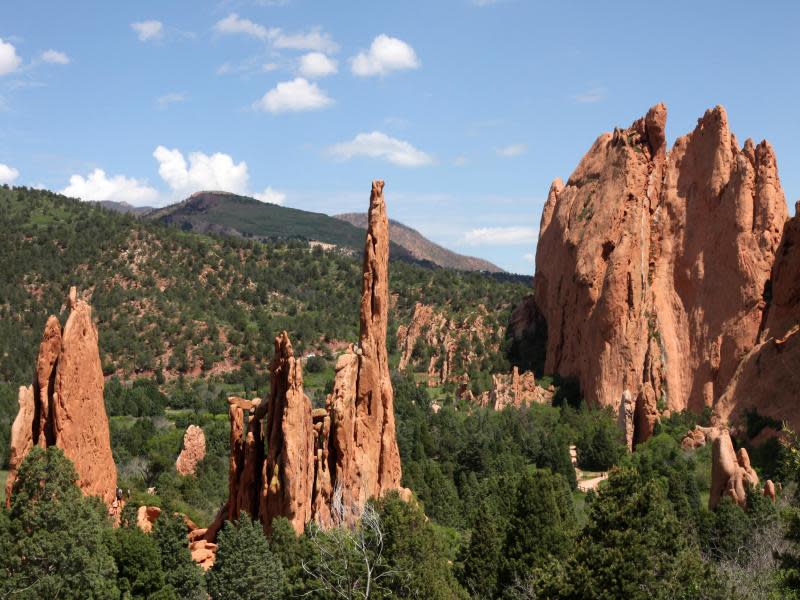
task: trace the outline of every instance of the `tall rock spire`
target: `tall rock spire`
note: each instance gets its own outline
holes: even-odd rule
[[[57,318],[52,316],[48,319],[38,354],[34,384],[20,392],[20,412],[12,430],[12,462],[7,482],[7,499],[12,491],[17,469],[32,445],[37,444],[43,447],[55,445],[74,463],[78,476],[78,484],[85,494],[98,496],[108,503],[114,501],[116,486],[116,468],[111,451],[109,428],[103,397],[104,382],[99,353],[97,330],[92,320],[91,306],[86,302],[78,299],[74,286],[70,291],[69,303],[71,311],[63,331]],[[33,411],[29,423],[28,414],[32,407]]]
[[[273,518],[280,516],[288,518],[299,534],[311,520],[324,527],[352,521],[370,498],[379,497],[389,490],[400,490],[401,468],[395,429],[393,398],[386,343],[388,321],[389,233],[382,181],[374,181],[372,187],[363,264],[363,275],[360,302],[360,333],[358,345],[350,347],[337,361],[333,390],[326,400],[326,407],[312,410],[311,402],[304,393],[301,361],[295,357],[287,333],[283,332],[275,338],[275,355],[271,365],[271,394],[264,403],[231,398],[231,454],[228,504],[205,536],[210,540],[214,538],[223,518],[235,519],[242,509],[261,521],[266,531],[270,531]]]

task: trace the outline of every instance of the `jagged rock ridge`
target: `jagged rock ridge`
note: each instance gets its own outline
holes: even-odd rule
[[[304,393],[301,362],[294,357],[288,335],[284,331],[275,340],[275,356],[271,365],[271,396],[265,401],[229,397],[231,428],[231,449],[228,502],[202,538],[212,542],[225,519],[236,519],[242,510],[259,519],[268,533],[276,516],[287,517],[299,534],[311,520],[324,527],[348,520],[372,497],[379,497],[389,490],[400,490],[401,468],[395,432],[393,398],[386,346],[388,318],[388,226],[382,181],[373,182],[364,255],[362,291],[360,305],[360,336],[358,345],[350,348],[338,358],[333,391],[327,398],[325,408],[312,410],[311,402]]]
[[[633,397],[632,435],[638,442],[647,437],[658,415],[657,405],[671,410],[696,409],[717,405],[741,361],[757,343],[766,305],[765,292],[786,216],[786,204],[778,176],[774,153],[767,141],[756,145],[749,139],[741,148],[729,130],[726,112],[720,105],[706,112],[693,132],[678,139],[668,154],[665,141],[666,108],[660,103],[628,128],[600,135],[567,182],[553,181],[542,215],[534,281],[535,310],[527,321],[547,330],[545,372],[578,378],[583,394],[591,404],[619,408],[625,391]]]
[[[10,465],[6,486],[6,499],[10,501],[17,470],[30,449],[35,445],[43,447],[58,446],[74,464],[78,475],[78,485],[85,494],[99,496],[107,503],[114,501],[116,488],[116,468],[111,451],[109,428],[103,397],[104,382],[98,346],[98,333],[93,321],[90,304],[77,297],[76,289],[72,287],[69,296],[70,314],[62,331],[58,317],[50,316],[47,320],[37,359],[35,380],[32,386],[20,388],[19,398],[20,410],[12,427]]]

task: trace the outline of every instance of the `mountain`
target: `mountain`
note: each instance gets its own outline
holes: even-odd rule
[[[135,206],[123,201],[115,201],[108,200],[104,201],[99,201],[95,203],[109,210],[122,213],[129,213],[139,215],[145,214],[154,210],[154,208],[149,206],[139,207]]]
[[[326,214],[285,207],[226,192],[212,191],[203,191],[193,194],[182,202],[148,212],[144,218],[178,226],[183,230],[206,233],[230,235],[261,240],[289,239],[296,238],[328,244],[358,252],[362,252],[364,245],[364,232],[356,227]],[[395,243],[390,249],[393,259],[413,259],[411,253]]]
[[[503,272],[503,269],[484,259],[459,254],[445,248],[429,240],[417,231],[397,221],[389,220],[390,236],[392,241],[407,249],[415,258],[431,262],[442,267],[467,271]],[[367,213],[345,213],[336,215],[333,217],[347,222],[361,229],[367,229]]]

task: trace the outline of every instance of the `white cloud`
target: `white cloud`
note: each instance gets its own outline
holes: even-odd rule
[[[280,68],[280,64],[273,62],[269,62],[271,63],[266,63],[262,65],[262,71],[265,72],[271,72],[276,70]]]
[[[169,149],[161,145],[156,148],[153,155],[159,163],[159,175],[176,194],[187,195],[202,190],[218,190],[231,192],[239,194],[246,194],[248,185],[248,168],[246,162],[235,163],[230,155],[222,153],[216,153],[209,155],[199,152],[193,152],[188,154],[188,164],[182,152],[177,149]]]
[[[473,229],[465,233],[460,244],[471,246],[498,246],[524,244],[535,244],[537,237],[537,229],[532,227],[512,226],[507,227],[489,227]]]
[[[16,169],[7,165],[0,163],[0,184],[9,184],[13,182],[19,175],[19,171]]]
[[[497,155],[508,158],[518,156],[524,154],[527,150],[527,145],[520,143],[518,144],[514,144],[500,148],[495,149]]]
[[[606,89],[602,87],[596,87],[572,96],[573,100],[580,103],[595,103],[604,100],[607,95]]]
[[[296,78],[291,81],[278,83],[276,87],[268,91],[260,100],[255,103],[253,107],[275,114],[285,112],[309,111],[321,109],[333,103],[332,99],[327,95],[325,91],[319,88],[316,83],[312,83],[303,78]]]
[[[453,160],[453,165],[458,167],[462,167],[467,165],[469,163],[469,159],[466,156],[460,155]]]
[[[265,40],[276,33],[276,30],[268,30],[267,28],[248,19],[242,18],[236,13],[232,13],[217,22],[214,27],[216,32],[222,34],[241,34],[263,40]]]
[[[339,50],[339,46],[333,40],[330,34],[323,32],[318,26],[307,32],[303,32],[288,34],[279,29],[271,30],[271,38],[274,46],[281,49],[302,50],[309,50],[327,53],[334,53]]]
[[[108,177],[104,170],[98,168],[93,171],[85,178],[78,174],[70,176],[69,185],[59,193],[89,201],[99,201],[110,200],[129,203],[135,205],[146,205],[159,199],[157,190],[138,180],[120,175]]]
[[[379,131],[374,131],[370,133],[359,133],[353,140],[336,144],[327,149],[327,153],[342,160],[347,160],[357,156],[365,156],[385,160],[395,165],[407,167],[416,167],[428,165],[433,163],[433,158],[426,153],[416,148],[408,142],[391,137]]]
[[[22,61],[20,57],[16,53],[16,49],[11,43],[5,42],[0,37],[0,76],[13,72],[19,67]]]
[[[300,74],[311,79],[325,77],[337,73],[337,61],[320,52],[312,52],[305,55],[300,58],[300,64],[299,68]]]
[[[183,102],[187,99],[187,95],[182,92],[171,92],[161,96],[157,98],[157,102],[158,108],[163,110],[172,104]]]
[[[51,49],[41,52],[40,58],[42,61],[47,63],[65,65],[71,62],[69,57],[63,52],[58,51]]]
[[[140,41],[144,42],[159,39],[163,36],[163,24],[157,20],[148,20],[146,21],[131,23],[131,28],[135,31]]]
[[[361,52],[351,59],[351,69],[354,74],[361,77],[382,76],[397,70],[415,69],[420,66],[420,62],[413,48],[402,40],[382,34],[374,39],[368,52]]]
[[[284,205],[286,198],[286,194],[282,192],[273,189],[272,187],[268,186],[263,192],[254,194],[254,198],[261,201],[278,205]]]
[[[535,264],[535,253],[527,253],[523,255],[523,260],[531,264]]]

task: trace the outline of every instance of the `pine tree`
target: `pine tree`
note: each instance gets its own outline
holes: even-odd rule
[[[281,562],[270,550],[268,541],[259,522],[252,520],[246,513],[241,513],[237,522],[227,521],[218,537],[218,546],[214,566],[207,573],[208,592],[214,600],[280,600],[286,597],[287,584]]]
[[[105,514],[105,506],[98,499],[84,498],[76,484],[77,476],[74,466],[58,447],[51,447],[45,450],[35,446],[22,463],[14,486],[10,510],[6,518],[0,519],[0,596],[27,599],[51,598],[68,599],[115,599],[119,597],[116,579],[117,570],[107,543],[110,525]]]

